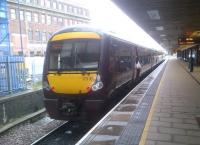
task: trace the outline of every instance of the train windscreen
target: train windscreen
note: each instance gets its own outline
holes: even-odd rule
[[[49,56],[49,70],[52,71],[56,70],[59,71],[88,71],[97,70],[99,61],[100,53],[100,41],[98,40],[62,40],[64,41],[51,42],[49,50],[50,51]]]

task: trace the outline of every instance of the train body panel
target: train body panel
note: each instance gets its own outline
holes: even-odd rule
[[[66,120],[83,118],[92,114],[94,115],[105,106],[108,99],[110,99],[112,93],[116,91],[120,87],[127,83],[137,81],[139,77],[149,70],[161,60],[158,57],[159,53],[153,50],[147,49],[104,32],[95,30],[88,28],[81,28],[73,27],[75,28],[65,29],[55,33],[48,43],[45,60],[43,76],[43,90],[45,98],[44,101],[47,110],[52,118]]]

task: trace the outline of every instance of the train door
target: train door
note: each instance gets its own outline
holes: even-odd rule
[[[131,48],[132,54],[132,80],[134,81],[136,78],[136,66],[137,52],[137,47],[133,47]]]
[[[114,39],[110,38],[111,39],[109,43],[109,48],[108,46],[109,50],[109,65],[108,69],[109,75],[110,88],[113,89],[116,87],[117,81],[117,75],[116,71],[117,67],[117,63],[116,59],[117,59],[115,55],[115,49],[117,46],[117,44],[116,44]]]

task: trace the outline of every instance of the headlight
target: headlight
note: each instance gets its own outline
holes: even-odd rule
[[[92,91],[96,91],[103,88],[103,84],[101,80],[100,75],[97,75],[96,81],[95,82],[92,86]]]
[[[103,83],[101,82],[97,82],[96,85],[98,89],[102,89],[103,87]]]
[[[97,91],[98,89],[97,85],[93,85],[92,87],[92,91]]]

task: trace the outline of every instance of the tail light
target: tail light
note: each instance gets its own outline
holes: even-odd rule
[[[46,74],[43,78],[43,82],[42,86],[43,84],[43,89],[48,90],[48,91],[51,90],[49,83],[47,79],[47,78]]]

